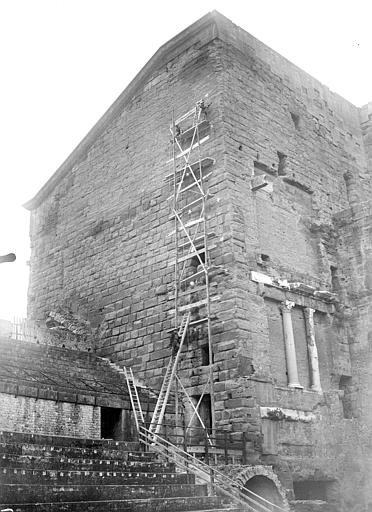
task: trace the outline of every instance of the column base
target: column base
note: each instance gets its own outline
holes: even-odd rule
[[[303,389],[305,388],[298,383],[289,383],[288,386],[290,388],[299,389]]]
[[[316,387],[311,386],[310,390],[318,393],[322,393],[322,389],[320,387],[314,386]]]

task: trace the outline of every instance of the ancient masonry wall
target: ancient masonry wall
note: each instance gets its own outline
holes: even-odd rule
[[[172,192],[171,184],[164,182],[164,178],[171,170],[171,165],[166,163],[172,156],[169,128],[173,108],[177,108],[177,113],[183,113],[207,94],[210,103],[210,139],[203,150],[207,154],[212,154],[216,161],[210,185],[212,193],[223,189],[223,150],[218,120],[220,107],[219,90],[220,58],[213,43],[205,47],[198,34],[197,41],[189,40],[183,54],[162,67],[118,116],[91,148],[86,159],[74,166],[71,172],[40,207],[32,213],[31,232],[32,243],[31,276],[29,294],[29,312],[34,319],[42,321],[48,311],[63,305],[89,321],[99,339],[97,349],[100,355],[109,357],[115,362],[133,367],[134,373],[151,385],[159,386],[169,354],[169,335],[166,331],[172,327],[173,268],[171,262],[174,255],[173,240],[168,235],[173,228],[168,198]],[[215,232],[217,238],[226,228],[226,202],[210,218],[209,228]],[[219,249],[222,255],[217,262],[224,263],[223,249]],[[200,357],[200,350],[195,350],[195,357]]]
[[[368,197],[370,182],[357,109],[232,25],[233,38],[220,31],[218,39],[207,32],[193,34],[176,55],[156,71],[42,205],[32,212],[31,237],[32,242],[29,312],[33,318],[42,321],[49,310],[64,306],[89,322],[96,339],[98,353],[120,364],[133,367],[133,371],[151,386],[159,387],[169,353],[169,333],[172,326],[173,239],[166,235],[173,229],[168,198],[173,191],[163,178],[172,170],[165,162],[171,158],[169,124],[173,108],[178,116],[189,110],[200,99],[208,95],[209,140],[203,145],[203,155],[216,159],[207,185],[213,195],[208,207],[208,229],[214,233],[211,263],[220,269],[211,275],[216,425],[240,436],[242,431],[249,432],[248,448],[252,463],[272,464],[293,498],[301,494],[301,481],[320,481],[328,502],[335,500],[334,487],[326,482],[337,482],[342,487],[347,480],[356,481],[352,466],[346,466],[339,453],[348,445],[355,448],[362,436],[360,422],[346,417],[347,404],[343,398],[353,370],[353,358],[349,350],[350,332],[343,313],[351,264],[338,254],[338,226],[333,216]],[[200,340],[190,340],[180,372],[190,394],[199,396],[207,379],[208,368],[202,363]],[[289,389],[280,304],[286,300],[294,303],[291,311],[300,387]],[[311,390],[305,307],[313,310],[322,392]],[[308,290],[336,291],[341,305]],[[279,282],[301,282],[301,290],[290,290]],[[267,277],[252,280],[252,270]],[[292,479],[298,484],[293,495]]]
[[[372,214],[372,204],[370,200],[365,202],[353,204],[351,208],[337,215],[335,220],[341,240],[338,252],[342,266],[345,270],[345,286],[342,292],[344,307],[339,313],[345,323],[349,345],[352,371],[350,377],[345,381],[343,401],[347,407],[348,417],[346,435],[358,429],[358,443],[355,443],[355,438],[348,444],[344,443],[345,455],[344,470],[359,476],[357,482],[349,483],[345,480],[347,486],[345,496],[349,492],[352,497],[354,490],[351,485],[355,485],[363,503],[372,503],[372,492],[369,486],[363,486],[363,477],[372,471],[372,453],[370,447],[370,434],[372,422],[372,407],[371,403],[372,377],[371,366],[372,356],[371,349],[372,327],[371,321],[372,315],[371,307],[372,289],[371,273],[372,269],[372,240],[371,236]]]
[[[31,398],[0,393],[0,406],[2,413],[0,417],[0,430],[55,435],[61,435],[94,438],[100,438],[100,414],[101,408],[86,405]]]
[[[365,150],[367,159],[368,171],[371,172],[372,168],[372,101],[370,103],[364,106],[361,110],[360,114],[360,118],[362,129],[364,145]]]
[[[233,366],[228,379],[216,387],[218,404],[224,404],[217,416],[226,427],[232,423],[260,436],[253,445],[260,445],[261,459],[274,463],[285,479],[285,472],[289,467],[294,481],[294,497],[301,498],[301,482],[325,482],[322,495],[331,503],[341,495],[347,507],[355,499],[365,504],[370,496],[361,497],[350,488],[351,480],[361,492],[363,478],[368,473],[359,447],[366,441],[362,422],[371,420],[364,415],[363,421],[351,423],[343,383],[361,369],[350,363],[348,328],[341,312],[343,305],[334,305],[304,293],[291,293],[284,287],[274,287],[251,281],[252,269],[272,278],[302,283],[308,287],[337,292],[342,302],[342,290],[347,284],[350,267],[340,258],[336,241],[339,234],[333,216],[348,207],[354,201],[362,201],[369,196],[370,185],[364,148],[368,135],[363,141],[358,109],[330,94],[328,90],[305,75],[289,76],[294,67],[260,61],[248,38],[240,40],[240,47],[225,45],[223,113],[226,154],[226,172],[231,211],[231,289],[231,326],[229,351],[219,357]],[[289,389],[280,304],[286,299],[294,302],[291,313],[299,381],[303,389]],[[304,308],[314,309],[315,335],[318,349],[320,377],[323,393],[311,391],[309,356]],[[352,445],[359,455],[362,469],[360,474],[339,455],[349,458]],[[248,366],[239,361],[249,356],[252,376],[247,379]],[[344,493],[330,482],[349,483]],[[229,398],[235,395],[241,398],[229,409]],[[318,487],[312,497],[322,499]],[[255,185],[266,181],[266,186],[254,189]],[[359,275],[368,275],[364,266]],[[350,252],[352,244],[345,244]],[[237,405],[241,412],[237,418]]]

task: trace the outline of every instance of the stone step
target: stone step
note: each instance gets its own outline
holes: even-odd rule
[[[95,439],[75,437],[47,435],[7,431],[0,431],[0,443],[6,442],[15,444],[18,443],[34,444],[46,446],[49,445],[55,447],[63,447],[61,446],[84,448],[90,448],[103,447],[116,449],[133,451],[139,448],[139,442],[131,442],[100,439]]]
[[[87,357],[74,358],[72,351],[69,353],[39,353],[34,350],[35,344],[30,349],[29,345],[26,349],[20,347],[15,351],[13,348],[5,347],[1,350],[2,356],[2,362],[12,363],[17,364],[19,361],[29,365],[32,361],[32,367],[37,367],[41,369],[46,367],[57,368],[66,367],[73,362],[74,370],[85,370],[104,371],[108,369],[108,362],[101,359],[101,358],[91,355]]]
[[[54,447],[49,445],[46,446],[30,444],[20,444],[0,443],[0,454],[28,455],[36,457],[63,456],[70,458],[96,459],[104,459],[137,461],[148,462],[155,461],[158,456],[154,453],[148,453],[129,451],[122,451],[98,446],[95,448],[83,448],[59,446]]]
[[[90,367],[103,368],[107,367],[108,362],[104,359],[91,353],[83,353],[83,356],[79,356],[75,357],[75,351],[64,350],[54,347],[53,350],[45,351],[41,350],[39,345],[23,342],[16,347],[7,345],[3,345],[0,341],[0,349],[4,359],[17,361],[24,360],[28,361],[33,360],[37,363],[46,362],[52,365],[56,366],[56,363],[66,364],[73,362],[75,368]]]
[[[148,461],[138,461],[101,459],[83,458],[70,458],[63,455],[57,456],[49,456],[41,457],[29,455],[20,455],[4,453],[0,457],[0,468],[42,469],[74,470],[119,471],[158,472],[156,473],[167,472],[174,472],[176,466],[172,463]]]
[[[158,455],[154,452],[129,451],[131,452],[128,452],[128,460],[141,462],[146,461],[150,462],[156,460],[157,460]]]
[[[190,484],[142,485],[73,485],[68,484],[64,485],[51,484],[47,485],[33,484],[3,484],[0,489],[0,502],[12,504],[75,501],[94,501],[160,498],[178,497],[205,496],[207,493],[207,487],[203,485]]]
[[[0,504],[1,509],[11,506],[14,512],[192,512],[217,512],[221,511],[230,512],[242,512],[240,509],[224,506],[221,498],[217,497],[199,496],[195,497],[182,497],[139,499],[79,502],[81,501],[50,503],[33,503],[15,504],[8,503]]]
[[[38,382],[52,386],[54,381],[54,387],[63,386],[78,389],[86,382],[89,388],[89,382],[93,388],[107,388],[123,394],[128,395],[124,376],[118,371],[110,366],[109,362],[91,353],[67,350],[55,347],[45,347],[32,343],[1,339],[0,344],[0,352],[2,356],[0,360],[0,373],[7,381],[23,379],[26,386]]]
[[[90,380],[84,377],[78,379],[69,379],[68,381],[58,375],[54,375],[46,374],[45,377],[37,377],[36,380],[30,378],[28,379],[22,379],[13,374],[13,376],[3,375],[0,368],[0,377],[2,380],[6,379],[8,386],[12,385],[17,387],[15,391],[19,390],[19,394],[22,394],[22,389],[30,387],[38,387],[47,389],[61,394],[66,393],[80,394],[84,392],[88,393],[90,395],[100,393],[104,395],[114,393],[121,396],[124,399],[129,396],[125,386],[117,381],[113,382],[106,382],[102,379],[98,382],[94,380]],[[47,398],[57,400],[57,396],[49,395]],[[19,371],[20,375],[24,369],[20,369]],[[39,397],[42,397],[41,392]]]
[[[191,474],[179,473],[174,473],[139,472],[135,469],[133,472],[115,471],[65,471],[57,470],[9,468],[2,468],[0,471],[0,478],[1,484],[25,484],[29,485],[38,484],[46,485],[51,484],[66,485],[120,485],[124,483],[127,485],[153,485],[157,484],[162,485],[169,484],[173,485],[178,484],[195,484],[195,476]]]
[[[224,507],[223,508],[203,509],[194,510],[191,512],[201,512],[217,512],[221,511],[226,512],[247,512],[246,509],[238,508],[231,506],[226,506],[220,505]]]
[[[96,362],[90,365],[78,365],[78,361],[73,361],[73,366],[71,361],[65,361],[58,359],[58,366],[54,360],[46,358],[35,358],[29,355],[17,358],[6,354],[2,354],[1,366],[4,370],[8,370],[12,374],[22,369],[32,372],[39,371],[43,374],[45,372],[49,374],[64,375],[67,377],[70,375],[84,378],[85,376],[90,379],[97,376],[103,377],[105,382],[125,383],[125,377],[120,371],[106,363],[101,365]]]
[[[67,360],[77,362],[82,362],[90,364],[96,361],[102,365],[106,364],[106,361],[102,359],[94,353],[90,352],[75,350],[71,350],[55,346],[51,346],[23,341],[19,341],[7,338],[0,338],[0,344],[1,352],[5,354],[12,354],[16,356],[33,355],[38,358],[52,358],[57,361],[62,360]]]

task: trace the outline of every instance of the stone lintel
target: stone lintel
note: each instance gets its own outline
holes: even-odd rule
[[[282,408],[278,407],[264,407],[260,406],[260,414],[261,418],[266,419],[270,419],[274,421],[278,421],[282,420],[295,422],[299,422],[309,423],[315,421],[316,417],[313,413],[305,411],[299,410]]]
[[[324,301],[322,292],[310,286],[299,283],[289,283],[285,280],[276,280],[266,274],[254,271],[251,271],[251,280],[265,286],[264,295],[267,298],[280,302],[286,299],[301,307],[309,307],[315,310],[325,313],[334,313],[334,305]],[[311,296],[307,290],[313,290]]]

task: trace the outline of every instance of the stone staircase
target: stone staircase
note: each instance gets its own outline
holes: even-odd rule
[[[12,508],[14,512],[50,512],[54,511],[73,512],[115,512],[161,512],[212,511],[240,512],[240,509],[227,505],[222,498],[215,496],[208,496],[207,486],[196,484],[194,475],[176,472],[173,464],[158,461],[155,453],[140,451],[138,443],[108,440],[97,440],[8,432],[0,432],[0,509]]]

